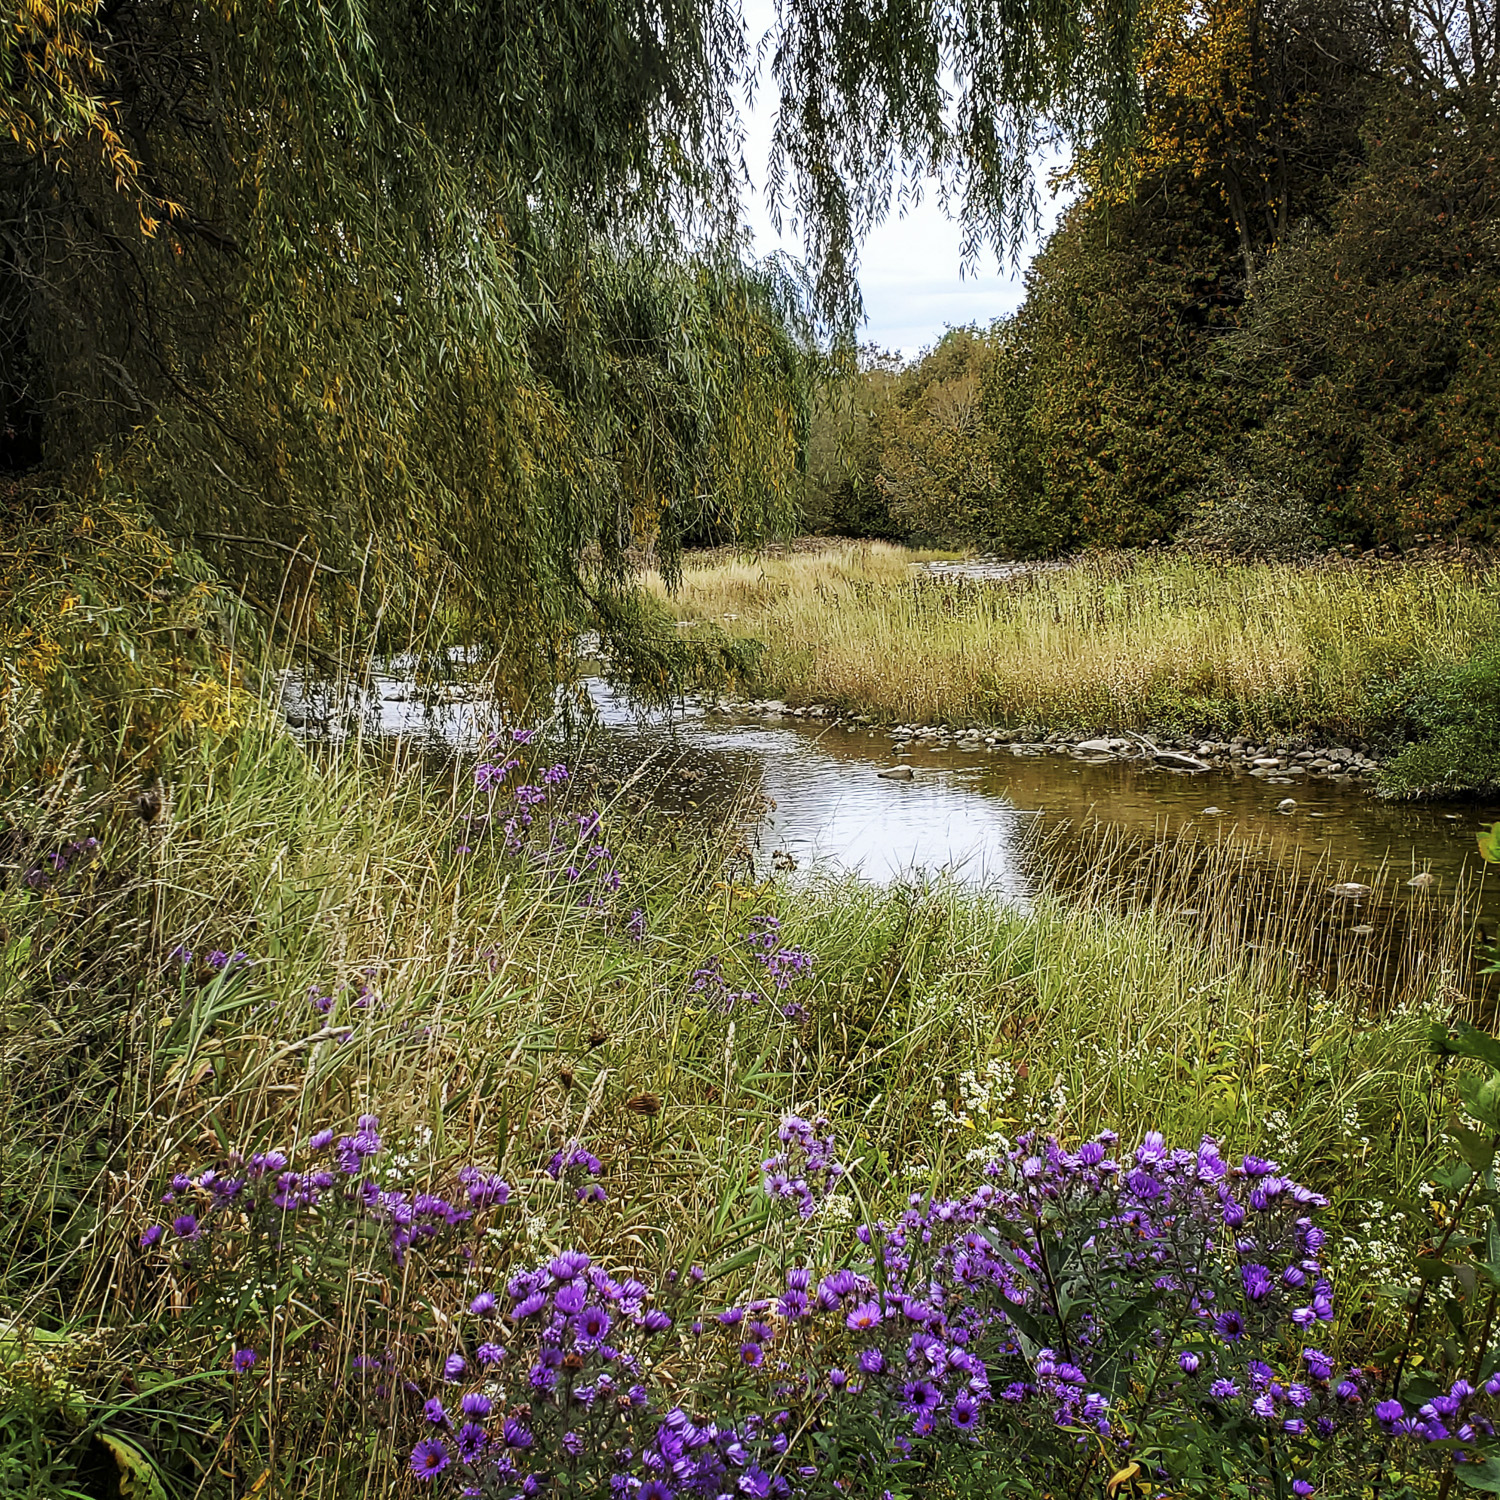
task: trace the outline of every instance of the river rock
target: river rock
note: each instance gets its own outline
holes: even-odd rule
[[[1223,810],[1216,806],[1209,806],[1202,810],[1202,816],[1223,816]]]
[[[1116,738],[1096,738],[1078,742],[1074,748],[1080,752],[1098,754],[1113,754],[1129,750],[1131,746],[1128,740]]]
[[[1281,800],[1278,804],[1276,809],[1278,813],[1287,814],[1294,812],[1297,806],[1297,802],[1292,797],[1288,797]]]
[[[1364,936],[1372,935],[1375,931],[1374,925],[1362,924],[1354,926],[1349,929],[1351,935]]]
[[[982,752],[985,746],[983,741],[972,739],[960,739],[956,744],[956,749],[967,753]]]
[[[879,777],[894,780],[912,780],[914,776],[913,766],[903,764],[890,767],[881,770],[876,773]]]
[[[1369,885],[1354,881],[1336,882],[1328,888],[1328,893],[1338,899],[1346,899],[1357,900],[1370,893],[1372,889]]]

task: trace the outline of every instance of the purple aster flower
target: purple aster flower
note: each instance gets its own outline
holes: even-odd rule
[[[885,1367],[885,1360],[882,1351],[877,1348],[866,1348],[859,1353],[858,1361],[861,1371],[866,1374],[873,1375],[881,1373]]]
[[[1292,1485],[1292,1493],[1300,1497],[1315,1495],[1315,1486],[1305,1479],[1295,1479]]]
[[[447,1426],[449,1420],[440,1398],[432,1397],[426,1401],[423,1408],[425,1420],[432,1425],[441,1426]]]
[[[1209,1394],[1215,1401],[1225,1401],[1238,1398],[1240,1394],[1240,1389],[1234,1381],[1224,1378],[1219,1378],[1212,1382]]]
[[[636,1500],[673,1500],[671,1489],[662,1480],[652,1479],[643,1484],[636,1494]]]
[[[1228,1342],[1236,1342],[1245,1335],[1245,1325],[1243,1317],[1236,1310],[1229,1310],[1215,1318],[1215,1328],[1220,1338]]]
[[[846,1325],[850,1330],[860,1331],[876,1327],[882,1320],[882,1315],[878,1304],[870,1299],[857,1305],[846,1317]]]
[[[582,1310],[573,1320],[574,1333],[581,1343],[596,1344],[610,1332],[611,1320],[607,1312],[602,1308],[591,1305]]]
[[[512,1417],[505,1420],[503,1426],[503,1440],[506,1446],[520,1450],[532,1447],[534,1439],[530,1429]]]
[[[954,1400],[949,1412],[949,1417],[954,1427],[963,1432],[968,1432],[978,1425],[980,1413],[979,1405],[966,1392],[961,1392]]]
[[[439,1438],[428,1438],[418,1443],[413,1449],[410,1462],[413,1474],[419,1479],[426,1481],[435,1479],[451,1462],[446,1444]]]
[[[175,1218],[172,1222],[172,1230],[179,1239],[196,1239],[200,1237],[200,1227],[197,1218],[192,1214],[185,1214]]]
[[[254,1366],[258,1358],[256,1350],[252,1348],[236,1348],[232,1354],[231,1365],[234,1375],[248,1373]]]
[[[1392,1399],[1379,1402],[1374,1410],[1377,1420],[1384,1429],[1389,1432],[1394,1430],[1395,1424],[1405,1417],[1404,1407],[1400,1401]]]
[[[764,1353],[761,1344],[753,1342],[743,1342],[740,1347],[740,1359],[743,1364],[751,1368],[758,1368],[763,1363]]]
[[[492,1312],[497,1305],[495,1296],[492,1292],[486,1291],[478,1294],[471,1302],[469,1312],[474,1315],[481,1316]]]
[[[505,1358],[505,1351],[503,1347],[489,1342],[480,1345],[476,1352],[476,1359],[481,1366],[488,1367],[498,1364]]]
[[[464,1373],[467,1367],[465,1359],[461,1354],[453,1353],[446,1358],[444,1364],[444,1377],[446,1381],[451,1382],[457,1381]]]
[[[163,1236],[163,1228],[159,1225],[150,1225],[141,1235],[139,1241],[140,1248],[144,1250],[153,1247]]]
[[[472,1465],[482,1456],[488,1441],[487,1434],[483,1426],[473,1422],[466,1422],[460,1427],[455,1435],[458,1456],[461,1462]]]

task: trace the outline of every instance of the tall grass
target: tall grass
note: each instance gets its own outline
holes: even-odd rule
[[[0,1215],[0,1311],[32,1357],[46,1338],[65,1340],[64,1374],[9,1359],[11,1412],[53,1435],[58,1474],[89,1459],[78,1435],[106,1429],[135,1443],[180,1493],[233,1493],[277,1461],[239,1456],[221,1423],[238,1421],[219,1351],[188,1330],[179,1287],[152,1274],[134,1247],[166,1178],[184,1163],[374,1112],[412,1174],[483,1158],[523,1178],[562,1143],[581,1135],[607,1163],[611,1198],[599,1236],[617,1262],[658,1273],[695,1259],[750,1283],[765,1269],[738,1257],[757,1204],[756,1167],[784,1110],[828,1111],[844,1138],[864,1205],[890,1211],[914,1188],[943,1190],[972,1169],[969,1158],[1034,1125],[1075,1137],[1105,1125],[1265,1150],[1335,1197],[1334,1217],[1352,1229],[1372,1199],[1405,1196],[1430,1162],[1430,1131],[1451,1087],[1423,1058],[1428,1018],[1463,1004],[1449,979],[1451,930],[1430,934],[1431,963],[1409,966],[1404,991],[1385,1007],[1337,975],[1315,994],[1229,941],[1231,885],[1204,891],[1223,911],[1214,926],[1092,891],[1009,909],[951,884],[872,888],[853,881],[748,885],[733,871],[728,840],[693,843],[605,807],[603,829],[624,882],[613,911],[582,906],[560,866],[510,858],[484,844],[462,855],[476,801],[471,768],[372,759],[355,743],[313,755],[271,730],[249,730],[238,756],[185,768],[155,822],[142,823],[133,798],[33,798],[9,807],[13,877],[44,851],[93,834],[100,848],[64,878],[35,886],[11,877],[0,891]],[[790,1018],[769,1002],[724,1008],[694,978],[715,961],[739,988],[757,977],[743,941],[750,916],[773,912],[815,961]],[[394,1483],[399,1454],[354,1448],[288,1388],[274,1411],[286,1463],[324,1456],[325,1492],[371,1492]],[[1357,1286],[1394,1273],[1356,1231],[1345,1259]],[[362,1285],[349,1271],[346,1316],[319,1324],[318,1339],[345,1339]],[[539,1254],[561,1243],[568,1225],[543,1216],[527,1224]],[[244,950],[252,961],[217,972],[201,962],[207,949]],[[432,1293],[393,1283],[394,1303]],[[646,936],[635,942],[627,917],[639,908]]]
[[[1477,571],[1449,562],[1409,562],[1387,567],[1224,562],[1182,556],[1094,558],[1008,582],[939,580],[917,574],[903,550],[884,544],[841,544],[780,560],[689,562],[671,606],[681,619],[708,619],[765,642],[764,686],[789,700],[826,702],[903,721],[1026,724],[1091,731],[1153,724],[1222,732],[1303,730],[1337,739],[1378,733],[1384,725],[1379,690],[1406,672],[1465,661],[1477,646],[1500,639],[1500,588],[1492,568]]]

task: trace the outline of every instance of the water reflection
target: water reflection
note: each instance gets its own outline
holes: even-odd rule
[[[1233,834],[1264,846],[1269,854],[1369,873],[1385,868],[1395,884],[1430,870],[1447,892],[1476,867],[1474,832],[1500,816],[1500,808],[1465,804],[1394,804],[1379,801],[1360,786],[1301,777],[1282,785],[1228,770],[1189,775],[1134,762],[1090,763],[1069,755],[1017,755],[1006,745],[971,751],[915,743],[898,747],[882,732],[791,718],[735,722],[690,706],[673,713],[640,713],[596,678],[586,684],[598,720],[580,753],[605,775],[622,782],[646,766],[642,782],[659,806],[692,820],[720,822],[740,805],[744,790],[759,795],[764,811],[750,830],[762,866],[839,867],[878,881],[909,872],[946,870],[1019,899],[1030,889],[1022,843],[1034,821],[1104,824],[1150,837],[1193,828],[1210,837]],[[415,690],[394,663],[359,687],[330,688],[288,677],[282,692],[291,722],[311,735],[359,732],[446,754],[477,754],[496,721],[492,705],[458,689]],[[911,781],[885,780],[877,772],[899,761],[914,771]],[[1276,811],[1287,796],[1297,803],[1290,814]]]

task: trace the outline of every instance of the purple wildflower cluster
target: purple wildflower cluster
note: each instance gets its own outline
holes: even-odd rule
[[[766,1193],[794,1206],[780,1275],[726,1305],[705,1302],[700,1268],[658,1283],[576,1247],[508,1271],[518,1238],[487,1212],[513,1202],[510,1186],[486,1167],[466,1166],[445,1194],[401,1188],[384,1169],[378,1119],[364,1115],[348,1135],[322,1129],[295,1149],[256,1151],[174,1179],[162,1200],[172,1218],[145,1229],[142,1247],[176,1246],[179,1267],[264,1263],[279,1282],[274,1251],[331,1235],[343,1268],[351,1238],[376,1244],[389,1266],[462,1293],[468,1312],[425,1318],[414,1341],[407,1323],[362,1326],[353,1379],[372,1382],[382,1424],[405,1422],[411,1474],[442,1492],[516,1498],[545,1492],[658,1500],[697,1496],[822,1497],[880,1491],[892,1466],[995,1459],[1037,1492],[1071,1490],[1131,1467],[1168,1493],[1220,1493],[1202,1486],[1230,1474],[1276,1493],[1312,1496],[1323,1478],[1405,1444],[1445,1464],[1491,1463],[1500,1376],[1429,1387],[1413,1381],[1407,1401],[1384,1399],[1368,1371],[1340,1367],[1320,1336],[1335,1314],[1317,1215],[1327,1202],[1258,1156],[1227,1160],[1212,1139],[1173,1150],[1154,1132],[1128,1152],[1111,1131],[1068,1149],[1052,1138],[1025,1135],[960,1197],[913,1195],[897,1218],[859,1225],[817,1270],[797,1227],[846,1176],[829,1120],[788,1115],[778,1129],[781,1150],[761,1164]],[[554,1152],[542,1173],[586,1203],[604,1201],[601,1159],[575,1140]],[[235,1326],[229,1371],[246,1378],[256,1369],[254,1342]],[[429,1305],[421,1295],[391,1312],[398,1321]]]
[[[774,1201],[795,1202],[800,1218],[810,1218],[824,1199],[836,1189],[847,1171],[835,1158],[836,1145],[828,1117],[819,1115],[812,1123],[792,1113],[783,1118],[777,1134],[783,1150],[761,1162],[763,1189]]]
[[[201,975],[211,977],[235,969],[252,966],[255,962],[245,950],[236,949],[232,950],[212,949],[196,960],[194,952],[185,945],[174,946],[168,956],[169,961],[177,963],[184,970],[198,968]]]
[[[469,1303],[473,1324],[465,1340],[443,1358],[437,1394],[423,1405],[423,1434],[411,1448],[410,1470],[421,1481],[439,1480],[467,1495],[527,1496],[542,1492],[608,1494],[642,1500],[672,1500],[675,1495],[788,1495],[792,1481],[779,1470],[789,1446],[786,1412],[769,1418],[755,1413],[739,1422],[691,1417],[679,1404],[664,1404],[651,1393],[652,1376],[675,1322],[639,1278],[612,1274],[576,1249],[511,1277],[502,1293],[482,1291]],[[514,1394],[507,1404],[498,1377],[507,1361],[516,1371],[504,1386]]]
[[[806,1019],[807,1009],[787,992],[800,981],[812,979],[814,957],[802,948],[785,946],[782,941],[780,920],[772,915],[751,916],[743,941],[744,947],[769,979],[769,992],[778,1002],[778,1009],[784,1018],[795,1021]],[[691,989],[725,1011],[731,1011],[737,1003],[759,1004],[764,997],[760,989],[751,986],[737,990],[726,976],[722,959],[714,955],[692,974]]]
[[[553,1154],[545,1169],[547,1175],[555,1181],[563,1181],[574,1187],[575,1199],[581,1203],[604,1203],[607,1196],[604,1188],[595,1180],[602,1175],[603,1165],[599,1158],[575,1141]]]
[[[223,1162],[192,1174],[177,1173],[160,1201],[178,1210],[168,1225],[150,1224],[140,1236],[140,1247],[147,1250],[163,1242],[194,1246],[220,1236],[262,1235],[279,1246],[294,1237],[297,1219],[326,1224],[330,1207],[358,1223],[378,1227],[393,1264],[402,1266],[412,1245],[437,1239],[467,1223],[476,1211],[508,1202],[511,1188],[502,1180],[479,1166],[467,1166],[458,1173],[458,1191],[449,1198],[430,1192],[384,1187],[374,1159],[383,1151],[376,1115],[360,1116],[354,1132],[336,1138],[333,1129],[319,1129],[297,1150],[273,1149],[251,1153],[231,1152]]]
[[[755,959],[765,968],[775,992],[783,992],[800,979],[812,977],[813,957],[803,948],[784,946],[781,939],[781,924],[779,919],[770,915],[759,915],[751,918],[745,941]]]
[[[694,993],[702,996],[715,1007],[726,1012],[731,1011],[741,1001],[752,1005],[761,1003],[762,995],[755,989],[735,990],[724,975],[722,960],[715,956],[708,959],[703,966],[693,972],[691,979],[691,988]]]
[[[94,836],[81,840],[71,840],[49,853],[27,871],[22,878],[25,885],[32,890],[41,891],[55,887],[71,870],[76,874],[77,869],[92,859],[98,851],[99,841]]]
[[[1389,1436],[1409,1437],[1430,1445],[1439,1443],[1476,1444],[1496,1437],[1494,1406],[1484,1399],[1500,1396],[1500,1372],[1496,1372],[1478,1387],[1462,1377],[1453,1381],[1447,1391],[1432,1395],[1411,1412],[1401,1400],[1393,1398],[1377,1402],[1375,1416],[1383,1432]],[[1477,1454],[1459,1446],[1454,1453],[1455,1463],[1473,1462]],[[1480,1408],[1487,1403],[1491,1409],[1487,1412]]]
[[[577,889],[580,908],[607,908],[623,883],[612,852],[602,838],[602,815],[596,810],[570,814],[555,810],[546,818],[544,834],[538,819],[573,779],[571,769],[562,761],[543,768],[535,781],[515,785],[511,793],[514,807],[507,817],[496,810],[495,801],[522,763],[515,755],[502,760],[481,763],[475,767],[475,788],[490,800],[485,811],[468,814],[457,852],[467,856],[497,826],[505,854],[526,857],[538,867],[557,871],[569,887]],[[644,940],[644,915],[639,913],[632,917],[629,932],[632,942]],[[512,742],[524,746],[532,737],[534,731],[511,730]]]

